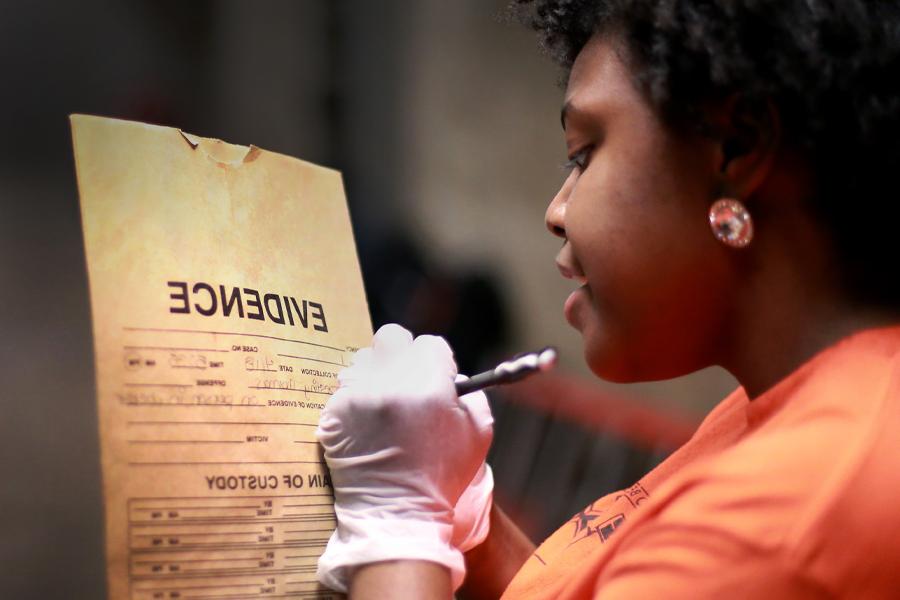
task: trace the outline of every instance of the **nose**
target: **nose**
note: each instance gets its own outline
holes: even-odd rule
[[[566,179],[559,190],[550,203],[545,213],[545,222],[548,229],[554,236],[566,239],[565,220],[566,208],[569,194],[574,184],[574,179],[577,174],[573,171]]]

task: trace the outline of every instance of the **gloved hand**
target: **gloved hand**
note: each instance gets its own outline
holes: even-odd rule
[[[492,504],[492,495],[494,484],[492,471],[488,463],[483,463],[473,480],[462,494],[454,507],[453,528],[451,544],[464,554],[484,541],[490,529],[490,511]]]
[[[469,522],[458,527],[460,542],[472,541],[485,526],[480,521],[486,514],[483,493],[489,472],[482,469],[492,435],[493,420],[483,392],[457,398],[454,386],[456,368],[450,348],[442,338],[422,335],[414,340],[409,332],[396,325],[385,325],[375,335],[372,347],[357,351],[350,367],[339,373],[339,387],[322,412],[316,435],[325,451],[333,485],[338,526],[318,564],[319,581],[339,591],[346,591],[352,569],[363,564],[396,559],[427,560],[449,567],[455,590],[461,583],[465,573],[461,550],[452,544],[454,533],[454,507],[471,483],[479,482],[465,501]]]
[[[485,462],[477,472],[474,478],[458,500],[454,508],[452,545],[464,554],[485,540],[490,528],[490,513],[494,484],[491,467]],[[466,381],[468,377],[457,374],[456,381]]]

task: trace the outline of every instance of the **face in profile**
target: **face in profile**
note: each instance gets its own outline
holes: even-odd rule
[[[661,379],[681,375],[716,363],[716,352],[726,334],[735,260],[712,236],[706,215],[720,188],[720,155],[714,140],[698,135],[677,133],[665,125],[635,85],[625,54],[613,41],[594,37],[582,50],[572,68],[563,111],[563,125],[572,171],[547,209],[546,222],[551,231],[565,240],[556,262],[564,276],[571,278],[577,287],[564,304],[565,319],[583,335],[585,360],[599,377],[620,382]]]

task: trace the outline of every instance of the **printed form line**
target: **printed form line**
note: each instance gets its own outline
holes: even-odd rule
[[[134,420],[126,422],[129,425],[270,425],[293,426],[304,426],[317,427],[316,423],[292,422],[262,422],[254,421],[250,422],[244,421],[185,421]]]
[[[161,328],[129,327],[123,327],[124,330],[129,331],[158,332],[183,333],[195,333],[217,335],[228,335],[246,337],[253,337],[301,344],[330,349],[343,353],[344,349],[317,343],[281,337],[247,333],[218,331],[214,331],[187,329]]]
[[[133,444],[232,444],[236,443],[241,444],[246,442],[243,440],[128,440],[128,443]]]
[[[263,531],[230,532],[181,532],[175,531],[173,532],[160,532],[152,534],[131,534],[136,537],[153,537],[176,536],[209,536],[232,535],[261,535]],[[218,559],[207,559],[203,562],[209,561],[220,560]],[[182,560],[180,559],[172,559],[175,560]],[[239,559],[231,559],[234,560],[241,560]]]
[[[325,464],[321,461],[241,461],[219,462],[185,461],[183,462],[129,462],[129,466],[174,466],[197,465],[234,465],[257,464]]]
[[[322,363],[329,364],[342,367],[345,366],[343,363],[329,361],[307,357],[291,355],[284,354],[278,353],[277,356],[296,359],[305,360]]]
[[[261,583],[244,584],[230,583],[223,584],[198,586],[159,587],[135,588],[135,591],[140,592],[150,592],[171,590],[176,591],[180,590],[197,589],[233,588],[234,587],[255,587],[263,584]]]
[[[183,384],[161,383],[153,383],[131,382],[126,382],[124,385],[127,387],[168,387],[185,388],[194,387],[190,384]]]
[[[126,345],[122,348],[129,350],[152,350],[175,351],[211,352],[219,352],[226,353],[231,351],[227,349],[195,348],[185,347],[150,346],[142,346]]]
[[[123,404],[127,406],[161,406],[184,407],[203,407],[207,408],[212,407],[233,407],[237,408],[246,407],[265,407],[265,404],[246,404],[224,403],[188,403],[180,402],[176,403],[170,402],[124,402]]]
[[[274,391],[293,392],[308,393],[328,395],[331,395],[335,392],[324,391],[320,391],[303,388],[304,389],[282,388],[275,387],[257,386],[248,386],[249,389],[276,390]]]
[[[147,510],[151,511],[156,510],[177,510],[200,509],[257,509],[261,506],[257,504],[255,505],[230,505],[208,506],[174,506],[152,507],[132,507],[133,510]]]

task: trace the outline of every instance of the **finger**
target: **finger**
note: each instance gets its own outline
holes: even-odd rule
[[[316,440],[325,445],[329,445],[336,436],[340,435],[342,430],[340,419],[325,410],[320,413],[320,417],[314,433]]]
[[[453,352],[449,345],[444,338],[431,335],[420,335],[413,342],[413,351],[417,357],[421,359],[424,364],[438,366],[451,377],[455,378],[457,374],[457,367],[453,357]]]
[[[360,371],[352,367],[347,367],[338,372],[337,379],[339,388],[348,386],[351,383],[360,379],[361,375]]]
[[[459,402],[466,410],[469,414],[472,421],[479,432],[486,433],[492,432],[494,420],[490,408],[487,397],[483,391],[477,391],[465,395],[459,398]]]
[[[362,348],[352,355],[350,361],[350,366],[342,369],[338,372],[337,377],[338,385],[342,387],[366,377],[372,370],[373,352],[371,348]]]
[[[347,387],[338,387],[327,400],[324,407],[320,413],[320,427],[323,420],[334,418],[340,420],[350,413],[353,401],[359,394],[359,392]]]
[[[391,355],[409,346],[413,340],[413,336],[408,330],[397,324],[389,324],[381,326],[374,336],[372,347],[377,355]]]

